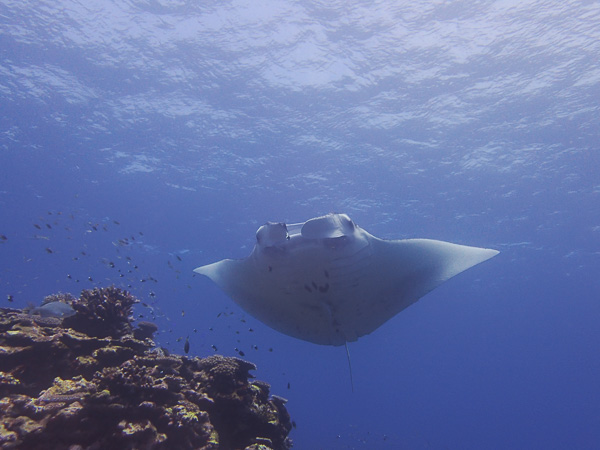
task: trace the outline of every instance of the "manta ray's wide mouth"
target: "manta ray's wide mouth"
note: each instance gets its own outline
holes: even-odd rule
[[[304,223],[301,229],[302,236],[307,239],[324,239],[339,238],[353,234],[355,227],[354,222],[345,214],[327,214],[327,215],[311,219]]]

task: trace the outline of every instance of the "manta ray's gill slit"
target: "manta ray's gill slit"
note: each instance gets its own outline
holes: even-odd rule
[[[304,284],[304,288],[307,292],[312,293],[314,293],[312,292],[324,294],[328,292],[330,286],[328,282],[324,284],[318,284],[314,281],[311,280],[310,285],[307,283]]]
[[[329,273],[327,269],[323,269],[323,275],[325,276],[325,280],[323,280],[323,283],[317,283],[316,281],[312,280],[311,281],[311,285],[314,289],[317,292],[321,294],[326,294],[329,290],[330,286],[328,281],[329,277]],[[307,286],[305,285],[305,287],[309,287]],[[312,290],[309,291],[312,292]]]
[[[347,256],[341,256],[332,260],[329,272],[332,286],[339,287],[356,286],[360,278],[368,268],[372,261],[372,247],[369,245],[360,249],[359,251]]]

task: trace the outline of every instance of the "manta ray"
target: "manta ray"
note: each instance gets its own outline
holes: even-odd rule
[[[383,240],[372,235],[358,226],[345,214],[329,214],[294,224],[269,222],[259,228],[256,234],[256,244],[251,254],[245,259],[237,260],[228,259],[196,268],[194,272],[207,276],[248,313],[272,328],[287,335],[317,344],[339,346],[370,333],[448,279],[498,254],[497,250],[460,245],[432,239]]]

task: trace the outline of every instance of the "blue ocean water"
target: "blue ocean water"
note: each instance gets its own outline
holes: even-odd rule
[[[290,433],[297,449],[394,449],[398,448],[501,449],[600,448],[600,54],[600,3],[588,1],[508,1],[448,2],[344,1],[318,2],[266,1],[5,1],[0,2],[0,306],[38,305],[45,295],[113,284],[127,288],[142,300],[135,316],[160,324],[159,344],[181,353],[188,335],[192,355],[243,355],[258,365],[255,376],[272,384],[272,393],[286,397],[296,428]],[[352,393],[344,348],[318,346],[277,333],[245,313],[207,279],[193,274],[193,268],[225,258],[244,258],[253,248],[256,229],[267,221],[300,222],[332,211],[345,213],[370,233],[388,239],[423,237],[501,250],[499,256],[450,280],[368,336],[350,344],[355,388]]]

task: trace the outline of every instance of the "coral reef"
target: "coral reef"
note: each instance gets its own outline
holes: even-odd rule
[[[76,314],[64,320],[64,326],[94,337],[112,337],[117,338],[124,335],[132,333],[131,317],[133,304],[140,302],[128,292],[112,286],[105,288],[98,288],[82,291],[79,299],[75,299],[70,303]]]
[[[63,319],[29,314],[17,309],[0,308],[0,447],[36,449],[91,449],[112,448],[135,449],[287,449],[292,446],[288,436],[292,423],[281,397],[269,395],[270,385],[260,381],[249,381],[254,364],[240,359],[214,355],[204,359],[166,354],[155,347],[152,336],[156,326],[142,321],[134,330],[130,319],[132,306],[137,300],[127,292],[112,287],[83,292],[78,299],[59,293],[53,299],[70,305],[77,313]]]

